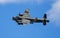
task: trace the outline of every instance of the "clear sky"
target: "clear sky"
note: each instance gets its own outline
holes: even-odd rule
[[[59,11],[60,13],[59,9],[60,11],[60,6],[59,3],[60,5],[60,0],[12,0],[14,1],[10,0],[11,1],[7,0],[0,0],[0,38],[60,38],[60,16],[59,18],[60,14]],[[19,26],[21,25],[19,25],[14,21],[12,19],[13,16],[16,16],[20,13],[18,12],[23,13],[25,12],[23,11],[27,8],[29,8],[31,13],[30,13],[32,17],[36,17],[43,18],[44,13],[47,13],[48,14],[48,18],[50,21],[51,22],[46,24],[48,25],[44,26],[43,25],[42,23],[38,23],[30,24],[26,26],[26,25]]]

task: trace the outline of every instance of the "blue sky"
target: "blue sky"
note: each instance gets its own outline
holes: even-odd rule
[[[26,1],[20,0],[15,0],[11,1],[11,0],[10,1],[6,0],[0,0],[0,38],[60,38],[60,19],[59,21],[60,17],[59,18],[60,14],[59,11],[60,13],[59,9],[60,11],[60,4],[59,6],[60,2],[59,4],[60,0],[41,0],[43,1],[40,0],[36,1],[38,0],[33,1],[35,0],[24,0]],[[13,16],[16,16],[20,13],[18,12],[23,13],[25,12],[23,11],[27,8],[29,8],[31,13],[30,13],[32,17],[36,17],[43,18],[44,13],[47,13],[48,14],[48,18],[50,21],[51,22],[46,24],[48,25],[44,26],[43,25],[42,23],[38,23],[30,24],[26,26],[26,25],[19,26],[21,25],[19,25],[14,21],[12,19]],[[17,1],[17,2],[16,3],[16,1]],[[19,3],[19,1],[20,1],[20,2]]]

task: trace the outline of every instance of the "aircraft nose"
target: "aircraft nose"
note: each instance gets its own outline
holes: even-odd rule
[[[14,17],[11,19],[16,20],[16,18]]]

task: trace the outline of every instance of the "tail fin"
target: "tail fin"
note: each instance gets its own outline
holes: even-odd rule
[[[43,16],[44,20],[43,21],[43,25],[46,25],[47,22],[49,22],[49,20],[47,20],[47,14],[44,14],[44,18]]]

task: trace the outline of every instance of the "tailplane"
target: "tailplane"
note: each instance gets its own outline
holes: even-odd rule
[[[46,25],[47,22],[49,22],[49,20],[47,20],[47,14],[44,14],[44,15],[43,19],[44,17],[43,21],[43,25]]]

